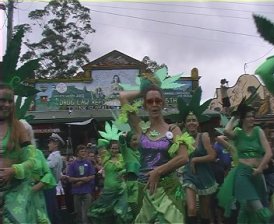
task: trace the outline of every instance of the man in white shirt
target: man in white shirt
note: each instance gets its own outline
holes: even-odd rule
[[[49,217],[52,224],[59,224],[60,222],[59,212],[56,195],[56,190],[62,188],[61,182],[60,179],[63,166],[63,162],[60,151],[61,146],[62,148],[65,144],[64,140],[57,134],[55,133],[51,133],[53,134],[49,137],[49,141],[48,145],[50,154],[49,155],[47,159],[48,164],[50,169],[51,169],[52,173],[56,180],[57,185],[56,188],[48,189],[44,191],[45,193],[47,208]]]

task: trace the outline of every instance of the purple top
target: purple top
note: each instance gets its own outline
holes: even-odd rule
[[[78,160],[78,159],[74,161],[69,165],[68,174],[68,176],[73,177],[85,177],[95,175],[95,169],[89,161],[85,160]],[[75,186],[73,183],[72,186],[71,193],[74,194],[82,194],[91,193],[92,189],[92,185],[93,181],[92,180],[79,186]]]
[[[141,155],[140,160],[141,165],[140,170],[139,180],[143,182],[147,181],[147,177],[145,174],[149,171],[168,162],[170,159],[170,157],[168,153],[168,150],[172,142],[168,139],[165,136],[159,139],[155,140],[148,139],[150,138],[144,134],[142,134],[140,140],[139,146],[139,150]]]

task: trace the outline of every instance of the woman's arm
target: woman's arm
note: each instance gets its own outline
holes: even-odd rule
[[[161,176],[174,171],[185,164],[189,161],[189,159],[186,147],[185,145],[181,144],[178,151],[177,155],[170,160],[166,163],[156,168],[148,173],[149,177],[147,184],[147,186],[149,189],[151,194],[153,194],[155,191],[157,187],[159,180]],[[180,127],[177,127],[172,131],[174,135],[174,138],[176,138],[176,136],[182,134],[180,129],[178,128]]]
[[[121,106],[131,103],[134,99],[136,99],[140,97],[140,91],[122,91],[121,90],[119,99],[120,99]],[[138,117],[136,113],[130,113],[128,114],[129,124],[134,132],[139,136],[141,135],[142,131],[140,127],[139,126],[140,121],[141,121],[139,117]]]
[[[257,170],[257,173],[262,173],[263,169],[264,169],[268,166],[267,165],[271,159],[273,154],[271,148],[267,139],[262,129],[259,130],[259,135],[261,144],[263,147],[265,151],[265,152],[264,156],[256,170]]]
[[[234,116],[233,115],[227,124],[225,128],[224,133],[228,138],[233,139],[235,135],[234,131],[233,131],[235,126],[235,122],[236,123],[238,119]]]
[[[211,145],[209,136],[207,132],[201,134],[202,136],[201,140],[202,140],[203,145],[207,152],[207,155],[199,157],[195,157],[190,161],[195,164],[196,163],[204,163],[214,161],[216,157],[216,153],[214,149],[213,149]]]

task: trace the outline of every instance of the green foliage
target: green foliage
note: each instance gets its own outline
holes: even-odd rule
[[[31,43],[28,39],[25,43],[29,50],[22,56],[22,60],[28,60],[34,57],[38,57],[41,58],[41,66],[35,74],[37,78],[69,78],[76,74],[80,67],[89,61],[87,56],[91,51],[89,45],[84,42],[84,38],[89,34],[96,32],[91,26],[90,10],[80,4],[79,0],[52,0],[42,9],[35,10],[29,13],[29,18],[35,22],[35,26],[42,28],[42,37],[39,42],[35,42]]]
[[[257,28],[257,30],[264,39],[269,42],[273,45],[274,45],[274,24],[272,23],[267,19],[261,16],[255,15],[253,15],[254,20]]]
[[[16,95],[18,96],[16,100],[16,114],[18,119],[26,118],[25,116],[28,109],[32,101],[32,96],[39,92],[33,86],[27,85],[26,80],[33,77],[35,69],[37,69],[39,65],[39,59],[35,59],[25,62],[22,66],[18,67],[18,63],[20,55],[22,41],[25,31],[24,27],[19,27],[14,36],[7,46],[6,52],[3,58],[3,81],[8,84],[12,87]],[[22,97],[27,97],[23,102]]]

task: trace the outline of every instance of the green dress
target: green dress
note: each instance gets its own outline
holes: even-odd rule
[[[247,201],[258,200],[263,200],[266,196],[266,190],[264,182],[262,175],[253,176],[253,167],[246,165],[240,162],[236,167],[231,170],[225,179],[223,184],[217,196],[219,201],[219,205],[225,209],[225,215],[230,216],[231,203],[232,203],[236,200],[241,203],[238,219],[238,223],[267,223],[271,215],[272,215],[268,208],[262,208],[255,212],[247,209]],[[260,140],[259,131],[260,133],[260,127],[255,126],[252,131],[250,135],[247,135],[241,128],[237,127],[234,132],[235,136],[233,140],[237,151],[237,155],[239,159],[244,158],[262,158],[264,153]]]
[[[196,173],[194,175],[192,172],[190,165],[190,163],[186,164],[183,169],[183,186],[186,187],[190,188],[197,192],[198,195],[209,195],[215,192],[216,192],[218,185],[216,182],[214,174],[212,169],[210,163],[206,162],[208,163],[199,163],[195,164]],[[198,140],[199,141],[196,148],[190,155],[190,160],[196,157],[200,157],[208,155],[207,154],[207,152],[203,145],[202,140],[202,134],[199,133]]]
[[[8,150],[7,145],[10,133],[10,129],[8,129],[7,133],[2,142],[3,158],[10,159],[13,163],[12,167],[15,171],[15,175],[11,180],[5,187],[1,189],[3,193],[3,198],[4,202],[3,207],[3,223],[36,223],[35,207],[32,201],[32,191],[31,178],[30,177],[32,169],[35,167],[35,150],[31,147],[27,146],[23,148],[17,150],[17,149]]]
[[[132,218],[128,204],[126,186],[123,176],[125,172],[125,166],[124,161],[121,154],[118,155],[118,160],[116,161],[111,160],[111,154],[106,150],[104,150],[101,156],[105,174],[104,187],[100,196],[91,206],[88,210],[88,217],[91,219],[92,223],[98,224],[113,223],[124,223],[126,224],[131,222]]]
[[[48,217],[45,199],[44,196],[43,189],[47,189],[52,188],[56,186],[56,181],[49,168],[46,160],[42,152],[38,149],[33,149],[36,151],[35,155],[36,163],[31,175],[32,182],[32,186],[39,182],[41,182],[45,184],[44,188],[37,191],[32,191],[31,197],[32,199],[32,203],[33,203],[36,210],[36,223],[40,224],[50,224],[50,221]]]
[[[140,153],[138,150],[134,150],[127,146],[126,142],[121,139],[121,136],[119,141],[120,145],[121,153],[125,162],[126,174],[126,183],[128,199],[128,202],[132,210],[134,216],[138,215],[137,214],[138,193],[138,182],[137,180],[139,172],[140,166]]]

